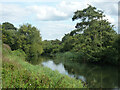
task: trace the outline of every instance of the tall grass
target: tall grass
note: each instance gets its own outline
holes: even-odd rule
[[[37,65],[35,66],[29,63],[24,60],[25,58],[24,53],[19,51],[20,50],[16,51],[14,51],[6,50],[4,47],[3,50],[3,61],[2,78],[2,88],[81,88],[83,87],[81,81],[79,80],[77,80],[73,78],[71,78],[68,76],[60,74],[58,71],[53,71],[50,69],[46,67],[42,67],[41,65]],[[21,56],[22,55],[24,56]]]

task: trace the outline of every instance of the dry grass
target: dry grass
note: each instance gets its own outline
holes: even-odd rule
[[[11,47],[9,45],[5,44],[3,44],[3,48],[6,49],[11,50]]]

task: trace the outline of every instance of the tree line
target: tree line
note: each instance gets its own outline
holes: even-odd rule
[[[70,33],[66,34],[65,35],[62,39],[62,41],[58,40],[59,39],[53,40],[46,40],[42,41],[42,39],[40,35],[40,31],[35,27],[29,24],[24,24],[22,25],[18,28],[14,27],[14,25],[8,22],[3,23],[2,26],[2,37],[3,43],[8,44],[11,48],[13,50],[21,49],[22,50],[26,53],[27,57],[26,55],[27,60],[38,59],[39,56],[42,55],[56,56],[56,54],[61,53],[63,54],[66,53],[71,56],[71,55],[76,56],[72,59],[75,59],[77,61],[82,62],[80,61],[86,62],[101,63],[105,63],[118,64],[120,60],[120,44],[119,46],[120,40],[120,36],[114,29],[114,25],[113,25],[106,19],[104,19],[105,16],[101,10],[97,10],[97,8],[90,5],[88,7],[82,10],[77,10],[74,14],[72,18],[73,21],[77,20],[78,22],[75,27],[76,29],[71,31]]]

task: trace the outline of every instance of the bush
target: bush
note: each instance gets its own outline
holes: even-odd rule
[[[26,56],[26,55],[24,51],[20,49],[12,51],[12,53],[13,55],[23,57],[25,60]]]

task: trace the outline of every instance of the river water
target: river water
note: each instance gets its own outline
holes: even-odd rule
[[[93,64],[77,63],[71,61],[63,62],[58,61],[53,59],[47,58],[40,58],[40,60],[36,60],[35,62],[35,60],[32,62],[31,63],[35,65],[41,64],[45,67],[48,67],[52,69],[52,70],[56,70],[60,72],[59,73],[67,75],[73,78],[79,79],[83,81],[89,88],[118,88],[120,87],[118,81],[118,67],[105,65],[103,66]]]

